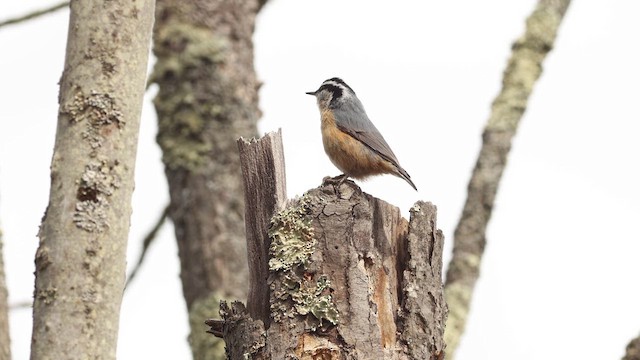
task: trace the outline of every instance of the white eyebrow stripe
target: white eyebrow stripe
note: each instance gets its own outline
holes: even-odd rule
[[[342,88],[343,89],[345,88],[343,84],[333,81],[326,81],[321,85],[331,85]]]
[[[322,85],[329,85],[337,87],[341,89],[342,91],[342,96],[345,97],[350,97],[354,95],[356,95],[355,94],[351,88],[345,83],[339,82],[337,82],[333,80],[327,80],[322,83]]]

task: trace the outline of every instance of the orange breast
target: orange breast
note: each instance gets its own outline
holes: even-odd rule
[[[324,110],[321,115],[322,121],[321,127],[324,147],[326,153],[334,165],[344,173],[354,178],[361,179],[369,176],[388,173],[395,174],[395,169],[393,165],[379,156],[364,144],[347,134],[338,129],[334,118],[330,111]]]

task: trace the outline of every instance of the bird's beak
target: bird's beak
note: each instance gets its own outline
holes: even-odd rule
[[[306,92],[306,94],[310,95],[314,95],[315,96],[316,95],[316,91],[312,92]]]

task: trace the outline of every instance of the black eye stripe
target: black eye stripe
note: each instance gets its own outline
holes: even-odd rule
[[[343,89],[338,86],[330,84],[323,84],[319,89],[319,91],[325,90],[331,92],[332,94],[332,99],[336,99],[342,96],[343,92]]]
[[[348,85],[341,79],[337,77],[333,77],[333,78],[326,80],[325,83],[329,82],[333,82],[337,84],[339,84],[345,87],[355,94],[355,93],[352,88]]]

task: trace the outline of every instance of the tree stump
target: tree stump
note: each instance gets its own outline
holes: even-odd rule
[[[444,357],[443,335],[447,313],[442,284],[442,259],[443,235],[436,227],[436,207],[430,203],[418,201],[412,208],[409,222],[401,216],[399,209],[362,191],[355,183],[349,180],[338,186],[326,181],[320,187],[310,190],[278,212],[280,200],[271,201],[271,207],[247,206],[246,221],[253,223],[252,229],[268,229],[262,234],[247,234],[248,241],[266,241],[261,244],[248,244],[249,249],[264,249],[248,253],[252,283],[247,308],[241,302],[221,303],[221,320],[207,320],[211,332],[225,339],[228,359],[439,359]],[[281,141],[278,134],[267,134],[263,139],[249,143],[240,140],[241,157],[244,148],[267,146],[281,155]],[[243,169],[245,185],[258,186],[262,182],[246,178],[254,176],[261,178],[259,170]],[[277,195],[253,188],[244,188],[247,196],[261,195],[269,199],[278,199]],[[259,164],[263,168],[270,168],[269,159],[282,159],[272,153],[265,159],[255,159],[242,165]],[[281,187],[263,181],[267,188],[276,189]],[[252,155],[271,153],[253,149]],[[283,169],[274,172],[284,175]]]

